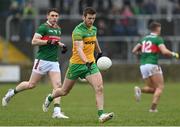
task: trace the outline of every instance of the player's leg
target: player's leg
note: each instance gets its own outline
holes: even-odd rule
[[[41,79],[42,75],[35,72],[32,72],[31,76],[29,80],[30,81],[24,81],[17,85],[15,89],[9,89],[9,90],[3,98],[2,101],[2,106],[7,106],[8,103],[13,96],[18,93],[22,91],[34,88],[39,80]]]
[[[155,91],[155,89],[152,82],[150,77],[149,77],[145,79],[144,78],[144,82],[145,86],[141,88],[137,86],[134,87],[136,101],[140,101],[141,99],[141,95],[142,93],[146,93],[153,94]]]
[[[113,112],[109,113],[104,113],[104,96],[103,87],[103,83],[102,76],[100,72],[97,72],[97,73],[86,76],[87,81],[89,82],[94,89],[95,90],[96,102],[98,111],[99,119],[100,122],[105,122],[109,120],[113,117],[114,113]]]
[[[82,65],[76,64],[78,65],[74,64],[69,64],[68,70],[67,70],[65,79],[61,88],[57,88],[57,89],[53,91],[53,93],[48,95],[46,98],[44,104],[43,102],[43,107],[42,107],[44,112],[47,112],[48,110],[48,108],[51,103],[53,99],[58,97],[67,95],[70,91],[74,85],[76,81],[79,76],[78,76],[81,72],[82,71],[81,66]]]
[[[150,77],[146,79],[144,79],[144,83],[145,85],[142,89],[141,87],[141,91],[142,93],[146,93],[153,94],[155,91],[155,86],[154,88],[153,83]]]
[[[29,89],[31,89],[35,87],[37,83],[41,78],[42,76],[45,72],[41,71],[46,69],[40,69],[38,68],[42,68],[44,65],[42,61],[37,59],[35,59],[34,64],[32,71],[31,76],[29,80],[30,81],[24,81],[17,85],[15,89],[10,89],[2,100],[2,105],[5,106],[6,106],[11,98],[12,97],[19,92]]]
[[[53,88],[53,92],[58,88],[60,88],[62,84],[61,83],[61,76],[60,72],[51,72],[51,70],[48,74],[50,78]],[[70,118],[66,116],[61,112],[60,102],[61,100],[61,97],[58,97],[54,99],[54,109],[52,117],[55,118]]]
[[[43,107],[42,107],[44,112],[47,112],[49,107],[51,103],[55,98],[67,95],[70,91],[74,85],[76,81],[77,80],[73,80],[66,78],[65,78],[64,82],[61,88],[57,88],[57,89],[53,91],[53,93],[48,95],[46,98],[44,104],[43,102]]]
[[[134,87],[134,89],[136,101],[140,101],[141,99],[141,95],[142,91],[144,93],[154,93],[155,89],[154,88],[153,83],[150,77],[154,71],[152,70],[154,67],[154,65],[156,69],[156,66],[155,65],[145,64],[146,65],[141,65],[140,68],[141,74],[145,84],[145,87],[141,88],[137,86]]]
[[[63,83],[63,86],[61,88],[57,88],[56,91],[55,89],[52,95],[53,98],[57,98],[58,97],[67,95],[72,88],[76,81],[78,77],[77,75],[80,74],[76,72],[76,70],[78,70],[76,65],[72,66],[71,67],[71,63],[69,66],[70,66],[67,71],[65,79]],[[60,76],[55,75],[57,76],[56,79],[54,77],[54,80],[57,80],[57,82],[61,83],[60,71],[59,64],[58,62],[55,63],[51,65],[53,65],[51,70],[49,71],[55,71],[60,73],[58,75]],[[72,71],[74,71],[75,69],[75,72]]]
[[[162,73],[158,73],[152,76],[151,77],[153,84],[156,88],[153,96],[152,104],[150,110],[150,112],[157,112],[157,105],[159,101],[159,100],[164,88],[164,81]]]

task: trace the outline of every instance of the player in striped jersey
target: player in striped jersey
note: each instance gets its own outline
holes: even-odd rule
[[[109,113],[105,113],[104,110],[104,102],[103,85],[103,81],[102,76],[95,62],[94,51],[96,51],[99,55],[97,56],[102,56],[102,52],[99,46],[96,35],[97,35],[97,29],[93,24],[95,20],[96,16],[96,11],[92,8],[88,7],[84,10],[83,17],[83,22],[76,26],[72,34],[73,45],[72,54],[70,61],[70,63],[67,71],[65,80],[63,84],[62,88],[56,89],[53,93],[46,97],[45,101],[43,105],[43,111],[47,111],[48,108],[53,99],[57,98],[55,97],[63,96],[67,95],[75,84],[76,80],[80,77],[81,78],[86,78],[86,79],[94,89],[96,98],[98,113],[100,123],[101,122],[105,122],[109,120],[113,117],[114,113],[113,112]]]

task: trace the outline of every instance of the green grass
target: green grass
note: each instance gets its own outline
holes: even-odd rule
[[[63,98],[61,106],[62,106],[63,110],[71,119],[52,119],[51,117],[53,108],[52,104],[49,112],[45,113],[42,111],[41,107],[45,97],[50,91],[51,87],[48,85],[44,85],[42,84],[33,90],[32,90],[17,94],[11,101],[7,107],[0,107],[0,126],[9,126],[14,125],[19,126],[23,125],[24,126],[69,126],[90,126],[88,125],[97,126],[117,126],[115,125],[124,126],[124,125],[129,126],[133,125],[140,126],[154,126],[152,125],[161,126],[173,126],[180,125],[180,103],[179,99],[180,95],[180,85],[176,84],[170,83],[166,85],[165,90],[161,98],[159,106],[159,113],[149,113],[148,111],[151,103],[152,95],[143,95],[140,103],[135,102],[134,97],[133,88],[134,86],[129,83],[116,83],[112,84],[108,83],[105,86],[105,111],[109,112],[112,111],[115,113],[115,117],[112,120],[102,124],[99,123],[97,117],[97,112],[95,102],[95,98],[93,90],[89,85],[85,84],[76,84],[69,95]],[[3,96],[9,88],[15,87],[15,85],[0,85],[0,98],[4,97]],[[138,85],[137,83],[133,85]]]

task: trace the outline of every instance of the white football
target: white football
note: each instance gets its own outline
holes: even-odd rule
[[[100,57],[97,62],[97,65],[100,70],[105,70],[109,69],[112,65],[112,63],[111,59],[105,56],[101,57]]]

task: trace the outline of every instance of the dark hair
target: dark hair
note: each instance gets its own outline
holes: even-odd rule
[[[96,14],[95,8],[94,10],[92,7],[86,7],[83,12],[83,15],[86,16],[88,15],[86,14],[91,14],[92,15]]]
[[[56,8],[51,8],[47,10],[47,14],[48,14],[53,11],[59,14],[59,10]]]
[[[160,23],[156,21],[152,21],[149,25],[149,30],[154,31],[155,31],[157,27],[161,27],[161,24]]]

